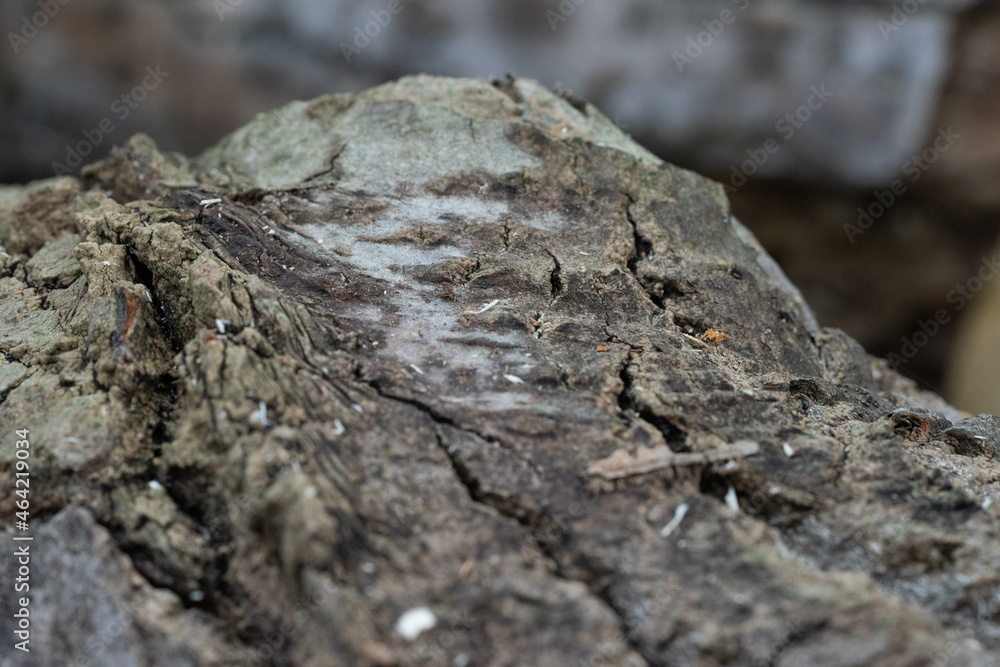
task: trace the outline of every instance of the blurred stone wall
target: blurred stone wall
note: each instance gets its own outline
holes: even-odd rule
[[[671,3],[637,0],[615,3],[576,1],[496,0],[485,2],[397,0],[392,14],[389,0],[283,0],[87,1],[47,0],[59,10],[29,40],[3,49],[5,150],[0,176],[43,175],[82,131],[81,121],[106,117],[113,100],[137,85],[146,66],[159,64],[170,73],[169,83],[120,122],[122,133],[142,129],[173,149],[196,150],[281,100],[333,90],[353,90],[416,71],[483,78],[498,77],[510,71],[551,84],[558,82],[594,103],[657,151],[703,171],[727,174],[772,137],[780,147],[753,175],[868,186],[884,182],[927,137],[948,67],[956,3],[926,1],[897,29],[878,26],[893,21],[890,3],[797,2],[790,0],[705,0]],[[0,7],[0,24],[16,33],[41,12],[39,0],[6,0]]]
[[[5,38],[0,54],[0,181],[25,181],[93,160],[137,131],[149,133],[164,149],[196,153],[266,109],[330,91],[355,91],[414,71],[493,79],[509,71],[563,87],[595,103],[616,123],[664,158],[729,184],[736,212],[759,236],[802,289],[824,323],[843,327],[879,355],[898,353],[919,324],[947,304],[948,293],[971,274],[996,235],[995,215],[1000,202],[1000,129],[995,71],[1000,67],[1000,14],[993,3],[937,0],[800,1],[780,0],[589,1],[333,0],[3,0],[0,15]],[[952,312],[951,321],[901,364],[901,370],[937,387],[965,312]],[[944,148],[941,132],[958,137]]]

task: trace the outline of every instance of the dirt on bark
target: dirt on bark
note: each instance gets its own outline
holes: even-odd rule
[[[5,649],[0,665],[997,665],[1000,661],[999,421],[964,415],[901,378],[840,331],[820,328],[797,291],[747,230],[732,217],[721,186],[655,159],[591,106],[518,78],[494,83],[413,76],[354,96],[332,95],[265,114],[196,159],[163,154],[142,135],[81,174],[0,190],[0,505],[4,586],[15,577],[17,429],[30,430],[31,653]],[[16,599],[0,595],[0,637],[12,645]]]

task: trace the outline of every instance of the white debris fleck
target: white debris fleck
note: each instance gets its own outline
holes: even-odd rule
[[[215,320],[219,333],[223,335],[226,334],[226,325],[231,323],[229,320],[217,319]]]
[[[228,417],[228,412],[225,410],[223,410],[218,413],[218,418],[221,422],[222,421],[226,420]]]
[[[452,667],[467,667],[470,663],[470,657],[464,653],[456,655],[452,662]]]
[[[795,450],[785,441],[782,445],[782,449],[785,455],[790,458],[795,454]]]
[[[189,599],[193,602],[201,602],[204,598],[204,593],[199,590],[195,590],[189,593]]]
[[[524,384],[524,380],[516,376],[508,374],[504,374],[503,377],[510,382],[516,384]]]
[[[590,254],[590,253],[582,251],[579,252],[580,255],[589,256]]]
[[[152,300],[151,295],[148,289],[144,291],[146,292],[145,293],[149,302],[152,303]]]
[[[411,641],[415,640],[420,634],[435,627],[438,621],[432,611],[425,607],[418,607],[405,612],[398,620],[395,625],[395,631],[406,640]]]
[[[196,387],[197,385],[197,379],[193,377],[191,383],[193,387]]]
[[[364,411],[362,407],[362,406],[353,403],[352,408],[359,413],[363,413]]]
[[[742,392],[745,395],[753,397],[754,396],[754,392],[750,389],[743,389]]]
[[[362,571],[368,574],[372,574],[372,573],[376,572],[377,568],[375,564],[371,562],[366,562],[361,565]]]
[[[769,487],[768,491],[770,495],[775,495],[779,494],[781,490],[780,487],[773,485]]]
[[[204,207],[207,207],[211,205],[221,203],[223,199],[219,198],[213,198],[209,199],[200,200],[199,204]]]
[[[343,435],[346,431],[345,427],[339,418],[334,420],[334,435],[337,436]]]
[[[410,367],[416,372],[421,375],[425,374],[424,373],[420,368],[413,364],[409,364]]]
[[[321,245],[324,243],[323,239],[316,239],[316,243]]]
[[[685,503],[681,503],[675,510],[674,516],[668,524],[661,530],[661,534],[663,537],[667,537],[679,526],[689,509],[689,505]]]
[[[305,489],[304,494],[307,498],[315,498],[318,494],[318,489],[315,485],[310,485]]]
[[[981,505],[982,509],[986,510],[990,507],[992,503],[992,499],[987,497],[983,501]]]
[[[323,366],[325,367],[322,367],[322,370],[325,375],[329,375],[330,372],[328,368],[328,367]]]
[[[734,511],[739,511],[739,505],[735,489],[731,485],[727,492],[725,497],[725,501],[727,506]]]
[[[165,489],[162,484],[155,480],[153,480],[148,483],[149,489],[156,491],[161,491]]]
[[[791,550],[787,546],[777,533],[773,533],[774,543],[780,556],[784,559],[790,561],[796,561],[797,559],[796,554]]]
[[[249,418],[251,422],[259,423],[263,426],[268,426],[269,422],[267,418],[267,406],[265,402],[261,401],[259,403],[258,409],[251,413]]]
[[[101,262],[103,263],[102,264],[106,266],[111,266],[111,262],[106,260]]]
[[[500,300],[498,299],[486,304],[480,309],[475,311],[469,310],[465,311],[464,314],[475,315],[483,313],[493,308],[499,304]]]
[[[724,466],[724,470],[728,471],[733,469],[736,465],[735,461],[728,461]]]

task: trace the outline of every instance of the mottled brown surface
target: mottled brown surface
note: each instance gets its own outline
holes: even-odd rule
[[[94,613],[59,642],[42,643],[28,662],[5,654],[0,664],[514,665],[993,665],[1000,659],[997,429],[995,417],[970,419],[902,380],[840,331],[819,328],[798,293],[746,229],[732,218],[720,185],[662,163],[631,142],[591,106],[574,105],[525,80],[498,85],[418,76],[350,98],[330,96],[265,115],[199,158],[164,157],[143,137],[86,171],[87,178],[0,190],[0,378],[0,470],[13,467],[13,428],[31,428],[33,524],[50,567],[39,573],[38,636],[62,621],[72,600],[93,600]],[[640,446],[707,454],[743,439],[760,444],[754,456],[597,483],[586,474],[591,463]],[[410,640],[395,628],[404,612],[421,606],[433,612],[437,626]],[[123,609],[128,631],[114,642],[87,641],[103,631]],[[66,556],[88,543],[87,577]],[[666,536],[661,533],[683,504],[688,511]],[[0,498],[10,499],[11,474],[3,475]]]

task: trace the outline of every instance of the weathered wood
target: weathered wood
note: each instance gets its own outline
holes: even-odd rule
[[[841,332],[819,328],[797,292],[747,230],[731,217],[721,186],[653,158],[588,105],[580,109],[529,81],[481,82],[415,77],[362,93],[297,103],[260,118],[196,159],[163,154],[142,136],[74,178],[0,190],[0,517],[14,517],[14,428],[31,429],[31,523],[39,560],[32,584],[32,653],[26,661],[5,651],[0,664],[528,665],[991,664],[1000,654],[995,421],[964,416],[898,377]],[[702,467],[697,476],[634,476],[619,488],[592,490],[587,467],[614,454]],[[0,595],[0,637],[11,638],[14,600]],[[12,526],[1,536],[6,583],[12,571]]]

